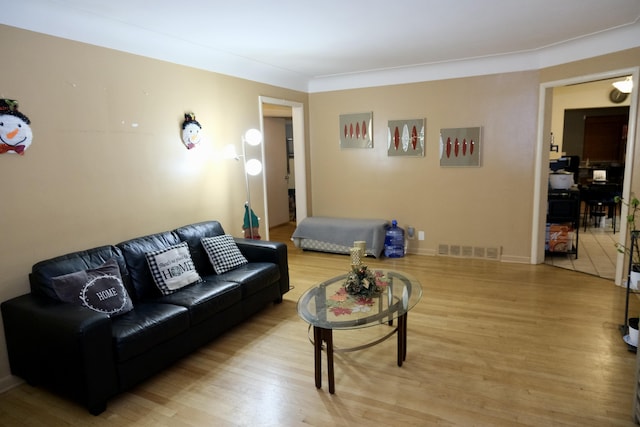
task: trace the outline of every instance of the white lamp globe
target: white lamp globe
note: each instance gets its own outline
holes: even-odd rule
[[[253,128],[246,131],[244,138],[245,142],[252,146],[256,146],[259,145],[262,141],[262,133],[257,129]]]
[[[262,170],[262,165],[260,161],[256,159],[251,159],[246,162],[246,171],[248,175],[254,176],[259,175]]]

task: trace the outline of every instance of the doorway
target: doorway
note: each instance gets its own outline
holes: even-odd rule
[[[290,114],[291,126],[292,149],[295,154],[293,161],[293,179],[295,182],[295,212],[296,220],[299,221],[307,217],[307,208],[308,204],[307,195],[306,148],[304,122],[304,107],[302,103],[294,101],[261,96],[259,98],[259,107],[261,123],[261,131],[265,134],[265,116],[273,115],[274,110],[286,111],[286,117]],[[269,215],[268,178],[263,179],[265,239],[269,240],[270,219]],[[265,170],[268,170],[270,166],[268,159],[264,158],[264,153],[263,151],[264,165]]]
[[[549,140],[544,135],[550,135],[553,97],[553,88],[568,86],[631,75],[634,81],[638,83],[639,67],[634,68],[612,71],[594,75],[577,77],[569,79],[541,84],[539,95],[538,131],[534,190],[534,208],[532,226],[532,238],[531,263],[536,264],[544,262],[545,251],[544,244],[544,229],[546,222],[549,158]],[[631,181],[635,148],[638,95],[637,84],[633,87],[629,109],[629,118],[625,159],[626,166],[623,177],[622,196],[628,198],[631,191]],[[615,283],[620,285],[623,279],[624,259],[623,254],[618,254],[616,262]],[[620,229],[626,231],[626,207],[622,206]],[[627,238],[626,233],[620,232],[618,236],[619,242],[624,244]]]

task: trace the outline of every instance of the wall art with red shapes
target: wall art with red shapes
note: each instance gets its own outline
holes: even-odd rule
[[[340,148],[373,148],[372,112],[367,113],[347,114],[339,116]]]
[[[30,125],[30,121],[27,116],[18,111],[18,102],[10,99],[0,99],[0,154],[8,153],[13,154],[24,155],[25,150],[31,145],[33,137]]]
[[[441,129],[440,134],[440,166],[449,166],[480,167],[481,141],[481,127],[470,127],[468,128],[461,128]]]
[[[388,156],[424,156],[425,152],[425,119],[414,119],[412,120],[392,120],[388,121],[387,143],[387,152]]]

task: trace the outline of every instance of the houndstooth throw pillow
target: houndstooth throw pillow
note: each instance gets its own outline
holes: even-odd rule
[[[201,242],[205,250],[216,273],[221,274],[234,269],[240,266],[248,263],[247,259],[243,256],[234,240],[232,236],[228,235],[220,235],[220,236],[201,238]]]
[[[202,280],[195,268],[186,242],[185,242],[160,250],[144,253],[155,283],[164,296],[172,293],[181,288],[190,284],[199,282]]]

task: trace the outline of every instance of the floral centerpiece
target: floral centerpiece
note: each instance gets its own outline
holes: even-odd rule
[[[345,290],[351,295],[357,296],[372,297],[378,295],[382,289],[378,284],[378,282],[382,275],[382,272],[373,272],[368,269],[366,265],[358,265],[352,267],[352,271],[347,276],[344,286]]]

